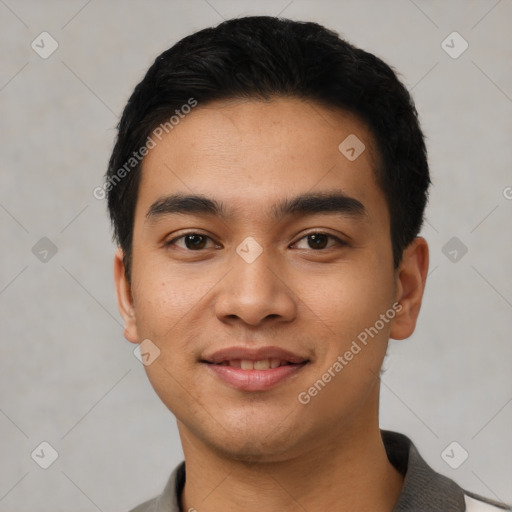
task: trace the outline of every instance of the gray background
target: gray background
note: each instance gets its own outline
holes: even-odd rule
[[[0,0],[1,75],[0,84],[1,117],[0,250],[1,365],[0,430],[1,434],[0,511],[124,511],[161,491],[170,472],[182,457],[174,419],[155,395],[130,344],[124,340],[112,284],[112,245],[105,202],[94,198],[91,191],[100,184],[114,140],[116,122],[128,97],[155,57],[183,36],[231,17],[250,14],[268,14],[321,22],[392,64],[413,93],[427,137],[434,186],[423,233],[431,245],[431,267],[423,309],[416,333],[407,341],[392,341],[383,376],[381,425],[410,435],[429,464],[470,490],[512,502],[512,381],[511,377],[512,235],[510,224],[512,188],[512,78],[511,1],[332,1],[276,0],[262,2],[210,0],[172,1],[31,1]],[[43,30],[49,32],[60,47],[45,60],[30,47]],[[44,471],[30,455],[45,440],[59,453],[56,461]],[[470,455],[458,469],[452,469],[440,454],[454,440]],[[470,44],[467,50],[455,60],[440,45],[455,30]],[[449,462],[460,462],[463,452],[456,445]],[[460,40],[447,39],[452,52],[462,49]],[[47,241],[36,243],[45,236],[58,250],[53,257]]]

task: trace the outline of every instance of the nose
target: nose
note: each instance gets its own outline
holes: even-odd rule
[[[288,322],[292,321],[297,313],[297,302],[294,294],[282,269],[272,263],[264,252],[255,261],[249,262],[236,255],[231,269],[221,283],[221,289],[217,297],[215,308],[216,316],[223,322],[241,321],[252,326],[261,326],[265,323]]]

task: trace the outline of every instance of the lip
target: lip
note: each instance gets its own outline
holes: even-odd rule
[[[202,358],[202,361],[208,363],[219,364],[227,360],[233,360],[242,359],[254,361],[273,358],[284,360],[293,364],[300,364],[308,361],[308,358],[281,348],[273,346],[268,346],[266,347],[255,348],[241,347],[229,347],[215,352]]]
[[[243,391],[264,391],[274,387],[295,375],[309,362],[308,358],[281,348],[269,346],[257,348],[233,347],[220,350],[203,358],[200,363],[205,364],[206,368],[230,386]],[[221,365],[222,361],[237,360],[248,360],[255,361],[273,358],[286,361],[290,364],[264,370],[244,370],[236,367]]]

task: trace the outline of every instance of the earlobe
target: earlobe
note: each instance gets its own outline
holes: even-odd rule
[[[414,331],[421,306],[427,276],[429,260],[429,254],[428,245],[425,239],[421,237],[416,237],[404,251],[401,263],[397,271],[396,284],[396,301],[400,303],[401,308],[393,320],[390,332],[390,337],[394,339],[405,339],[412,335]]]
[[[127,279],[123,259],[123,251],[119,247],[114,256],[114,280],[116,289],[118,308],[125,324],[124,331],[124,335],[127,340],[133,343],[138,343],[139,341],[136,324],[136,318],[130,284]]]

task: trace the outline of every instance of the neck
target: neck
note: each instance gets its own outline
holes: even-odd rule
[[[218,512],[275,510],[286,511],[305,510],[312,512],[330,510],[371,510],[375,512],[391,512],[398,498],[403,484],[403,477],[388,460],[376,418],[369,428],[368,418],[362,418],[354,424],[297,456],[278,461],[253,463],[228,459],[194,439],[179,422],[186,464],[186,483],[181,498],[182,511]]]

